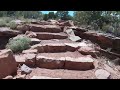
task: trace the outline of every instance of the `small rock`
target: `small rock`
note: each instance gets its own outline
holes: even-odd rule
[[[110,73],[105,70],[101,69],[97,69],[99,70],[96,70],[95,74],[98,79],[109,79],[110,75]]]
[[[7,77],[3,78],[4,79],[13,79],[13,76],[5,76]]]
[[[32,69],[27,66],[24,64],[21,66],[21,71],[26,74],[28,74],[32,72]]]

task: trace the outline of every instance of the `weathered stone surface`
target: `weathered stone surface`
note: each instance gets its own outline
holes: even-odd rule
[[[13,76],[9,76],[11,75],[7,76],[4,78],[2,79],[13,79]]]
[[[33,70],[24,64],[21,66],[21,69],[22,73],[27,74],[31,73],[32,71]]]
[[[48,20],[48,23],[49,21],[52,25],[56,25],[60,23],[56,20]]]
[[[86,55],[90,55],[94,57],[95,59],[99,53],[99,51],[96,51],[94,48],[90,47],[80,47],[78,50],[81,54]]]
[[[29,44],[33,45],[38,44],[42,41],[36,38],[29,38],[31,39],[31,43]]]
[[[56,69],[64,69],[62,68],[66,69],[79,70],[87,70],[95,68],[94,67],[94,63],[93,65],[94,59],[93,61],[92,57],[88,56],[89,57],[84,57],[78,52],[67,52],[65,53],[42,53],[37,55],[36,60],[36,65],[41,68]]]
[[[44,53],[42,52],[46,53],[51,52],[51,53],[60,52],[72,51],[72,52],[77,50],[79,47],[80,46],[75,44],[77,43],[70,42],[66,43],[56,41],[52,42],[54,41],[47,41],[49,42],[43,41],[39,44],[37,44],[33,46],[31,46],[31,49],[37,49],[39,53]]]
[[[30,24],[29,27],[30,27],[30,31],[37,32],[46,32],[57,33],[62,32],[62,29],[57,25],[42,25]]]
[[[69,21],[61,22],[57,25],[64,26],[74,26],[74,25],[73,21],[69,20],[67,20]]]
[[[19,35],[17,34],[21,34],[21,32],[16,30],[12,30],[9,28],[5,27],[1,27],[0,30],[0,37],[13,37]]]
[[[44,48],[44,52],[52,52],[50,53],[55,52],[65,52],[66,50],[66,45],[62,43],[58,43],[60,42],[56,43],[42,43],[42,47]]]
[[[67,55],[66,56],[65,69],[78,70],[88,70],[96,68],[94,66],[94,59],[92,57],[88,56],[83,56],[77,55],[77,53],[74,54],[70,53]]]
[[[15,55],[15,58],[18,65],[20,64],[24,64],[30,67],[34,67],[35,65],[35,61],[36,57],[35,59],[36,55],[36,54],[31,53],[27,53],[25,54]]]
[[[24,73],[23,75],[19,75],[13,78],[16,79],[26,79],[26,75]]]
[[[75,36],[74,31],[71,29],[65,29],[64,32],[68,34],[69,36],[73,35],[71,36]]]
[[[30,47],[32,48],[29,49],[33,50],[35,49],[40,53],[44,53],[44,48],[41,44],[37,44]]]
[[[99,70],[96,70],[95,74],[98,79],[109,79],[110,75],[110,73],[105,70],[101,69],[97,69]]]
[[[37,54],[38,52],[38,50],[36,49],[30,49],[26,50],[23,50],[22,53],[24,54],[28,53],[32,53]]]
[[[119,48],[120,43],[118,42],[120,42],[120,38],[116,37],[115,37],[111,35],[100,33],[93,31],[88,31],[82,32],[81,30],[77,30],[75,27],[74,31],[75,35],[82,37],[80,38],[91,40],[93,42],[97,43],[98,44],[103,48],[111,48],[116,51],[118,52],[116,53],[120,53],[119,50],[120,52],[120,46]]]
[[[59,69],[63,68],[65,59],[63,56],[63,54],[59,53],[55,54],[57,53],[40,53],[42,54],[38,54],[36,57],[36,65],[41,68],[55,69]]]
[[[31,31],[26,31],[25,35],[31,38],[36,38],[37,37],[36,33],[35,33]]]
[[[120,58],[120,54],[119,54],[112,52],[102,49],[98,49],[98,51],[99,51],[101,55],[105,56],[110,59],[113,59]]]
[[[44,76],[34,76],[31,78],[29,79],[62,79],[60,78],[55,78]]]
[[[17,70],[17,64],[13,55],[12,51],[9,49],[7,50],[1,50],[0,55],[0,78],[3,78],[9,75],[16,74]]]
[[[39,39],[44,40],[57,39],[66,39],[68,36],[64,33],[50,33],[40,32],[36,32],[38,40]]]
[[[81,38],[78,36],[72,36],[72,35],[68,37],[71,41],[78,42],[76,41],[81,41]]]

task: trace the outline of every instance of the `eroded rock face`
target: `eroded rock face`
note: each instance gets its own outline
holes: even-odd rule
[[[21,34],[21,32],[16,30],[12,30],[9,28],[5,27],[1,27],[0,30],[0,37],[13,37],[19,35],[17,34]]]
[[[5,50],[1,50],[0,55],[0,78],[3,78],[9,75],[16,74],[17,70],[17,64],[13,55],[12,51],[9,49],[7,50],[6,48]]]
[[[95,32],[91,31],[83,31],[83,32],[80,30],[76,30],[78,29],[74,28],[75,32],[75,34],[79,36],[84,39],[91,40],[91,41],[96,43],[100,45],[102,48],[106,49],[107,48],[111,48],[115,51],[117,51],[117,53],[120,53],[119,51],[120,49],[120,46],[119,48],[120,44],[119,41],[120,43],[120,38],[117,38],[113,36],[101,33],[96,32],[94,31]]]

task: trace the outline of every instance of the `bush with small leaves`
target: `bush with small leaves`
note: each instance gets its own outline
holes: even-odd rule
[[[16,29],[17,25],[15,22],[11,22],[7,25],[12,29]]]
[[[30,38],[29,38],[25,36],[20,36],[22,37],[18,37],[14,39],[15,38],[10,39],[7,45],[6,46],[7,49],[11,49],[14,53],[21,52],[24,50],[29,48],[30,46],[31,41]]]
[[[1,19],[0,20],[0,27],[4,27],[8,25],[7,24],[5,20]]]

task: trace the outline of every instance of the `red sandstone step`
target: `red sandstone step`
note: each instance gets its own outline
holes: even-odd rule
[[[30,31],[37,32],[47,32],[56,33],[63,32],[63,30],[59,27],[61,26],[55,25],[42,25],[30,24],[29,27],[30,27]]]
[[[36,56],[36,66],[41,68],[54,69],[64,69],[79,70],[86,70],[93,69],[94,67],[93,61],[94,62],[93,58],[88,55],[89,56],[84,56],[82,55],[78,52],[66,52],[64,53],[41,53]]]
[[[17,63],[17,65],[21,64],[19,65],[24,64],[30,67],[34,67],[35,65],[36,54],[30,53],[24,53],[26,54],[14,55],[14,56]]]
[[[65,43],[61,41],[50,41],[50,39],[47,43],[47,41],[41,41],[41,43],[31,46],[31,49],[37,49],[39,53],[46,53],[51,52],[49,53],[63,52],[69,51],[73,52],[77,50],[79,47],[77,42],[73,42],[75,43],[71,42]]]
[[[64,39],[68,38],[67,34],[63,33],[54,33],[42,32],[36,32],[37,38],[43,40],[58,39]]]

